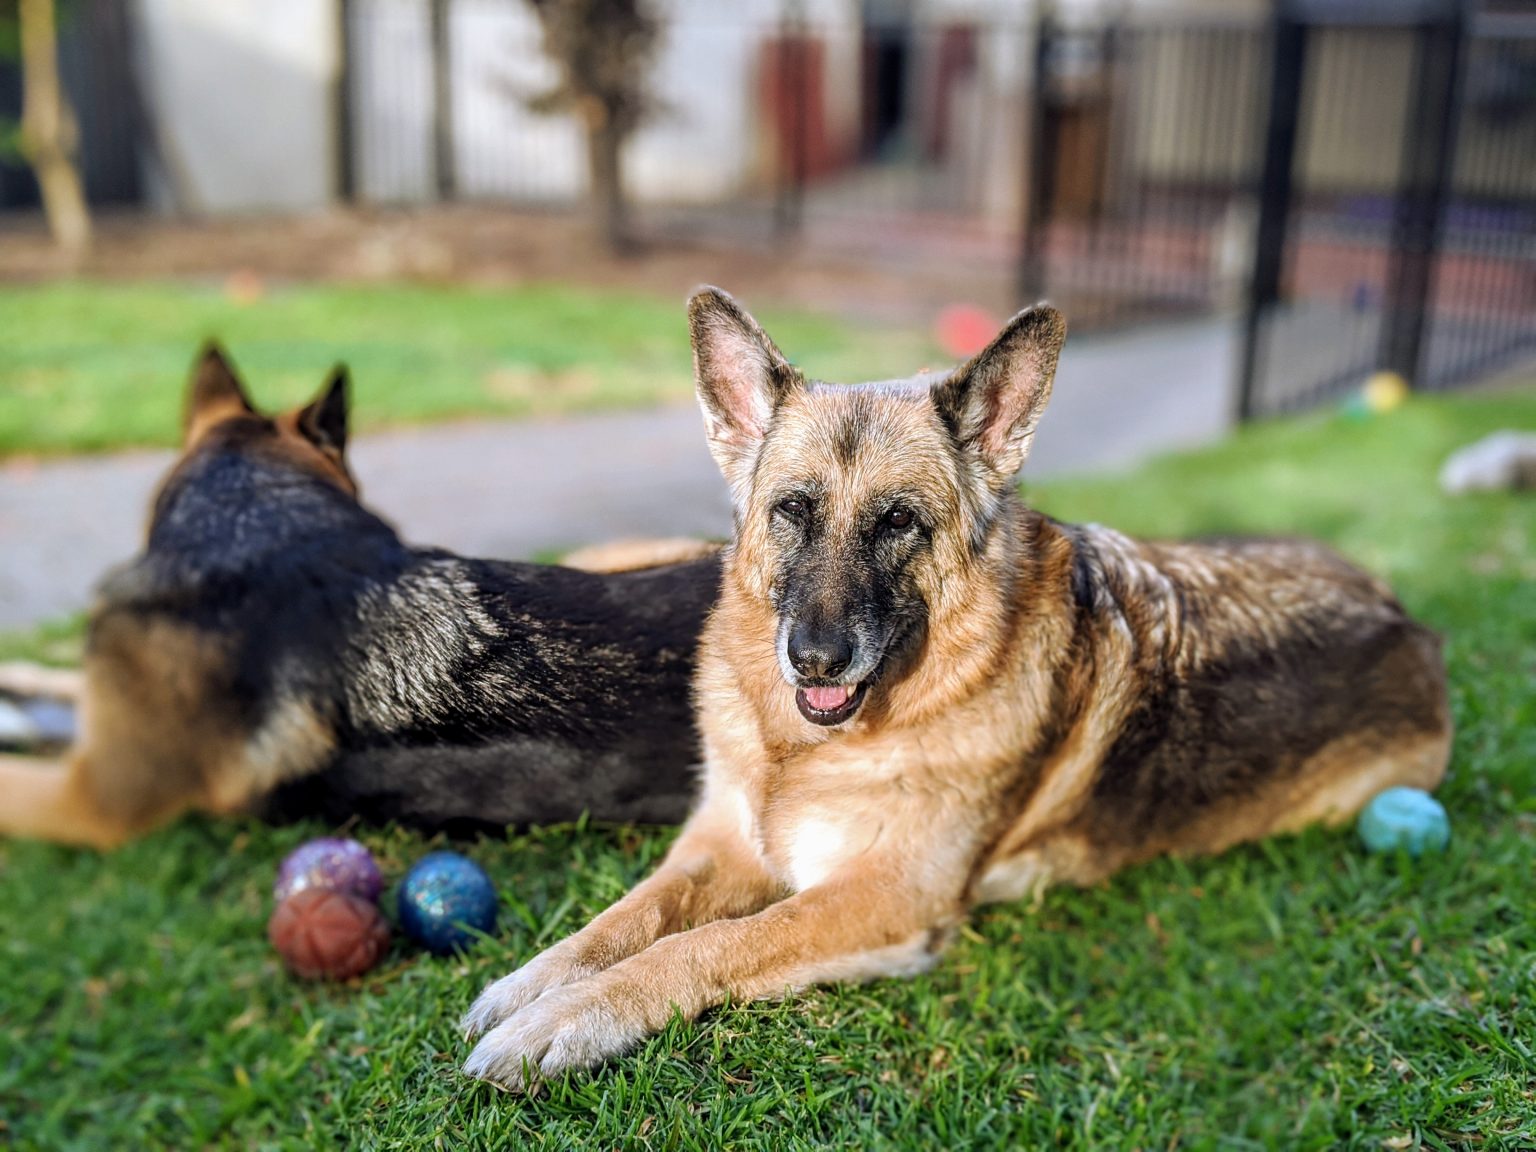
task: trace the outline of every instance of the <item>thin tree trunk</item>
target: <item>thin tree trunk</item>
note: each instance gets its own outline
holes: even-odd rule
[[[624,190],[621,154],[623,135],[612,127],[612,119],[604,117],[596,123],[587,122],[587,135],[591,202],[596,226],[611,251],[620,255],[633,252],[635,246],[629,227],[628,205]]]
[[[54,0],[19,0],[23,77],[23,112],[21,124],[21,148],[36,174],[47,219],[55,240],[68,254],[81,255],[89,248],[92,226],[79,175],[71,158],[75,124],[59,83]]]

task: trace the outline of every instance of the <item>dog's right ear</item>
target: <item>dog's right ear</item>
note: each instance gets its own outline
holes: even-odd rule
[[[688,311],[697,393],[704,416],[710,450],[736,495],[742,494],[775,409],[789,392],[803,385],[802,379],[753,318],[722,290],[706,286],[689,300]]]
[[[216,341],[210,341],[204,345],[197,358],[189,385],[184,418],[184,442],[189,444],[215,423],[234,416],[255,414],[255,410],[226,355]]]

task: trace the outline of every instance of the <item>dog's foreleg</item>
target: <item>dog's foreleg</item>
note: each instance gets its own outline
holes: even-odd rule
[[[765,869],[759,856],[727,813],[706,805],[689,820],[658,870],[580,931],[539,954],[516,971],[485,988],[460,1024],[469,1039],[495,1026],[552,989],[587,978],[647,948],[662,937],[717,919],[757,912],[782,891]]]
[[[861,867],[859,878],[808,889],[741,920],[720,920],[669,937],[587,979],[548,992],[485,1035],[464,1066],[468,1073],[512,1090],[525,1089],[564,1070],[591,1066],[619,1053],[664,1028],[676,1012],[688,1019],[728,999],[738,1002],[774,997],[815,982],[916,974],[933,964],[955,915],[923,915],[923,902],[901,885],[895,869],[882,874]]]
[[[107,850],[123,842],[134,830],[103,811],[93,795],[81,760],[48,761],[0,755],[0,836],[41,840]]]

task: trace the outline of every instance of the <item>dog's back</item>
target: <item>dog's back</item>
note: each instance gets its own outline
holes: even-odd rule
[[[267,809],[275,815],[318,812],[338,819],[350,814],[429,827],[499,826],[569,820],[586,811],[601,819],[670,823],[682,819],[693,791],[696,754],[689,685],[700,626],[718,587],[718,557],[612,576],[419,552],[398,579],[369,589],[346,650],[335,759],[322,771],[277,791]]]

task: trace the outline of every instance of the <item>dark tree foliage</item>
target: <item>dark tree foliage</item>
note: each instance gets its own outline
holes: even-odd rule
[[[560,79],[555,88],[532,99],[529,105],[538,112],[576,111],[586,132],[590,177],[590,196],[596,224],[612,250],[623,252],[633,246],[622,167],[622,145],[657,107],[649,89],[650,75],[663,27],[644,0],[528,0],[541,22],[544,52],[559,67]]]

